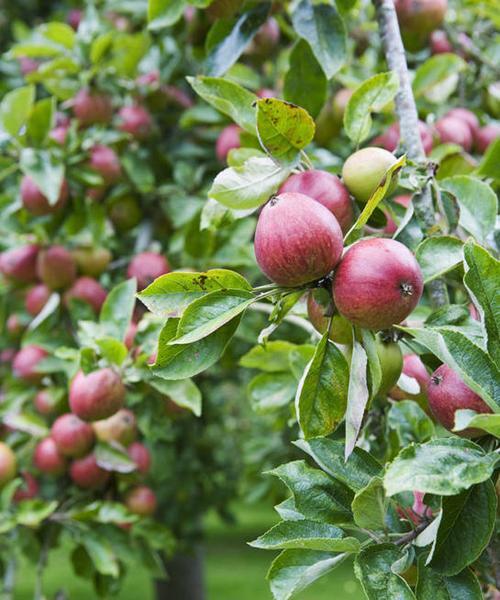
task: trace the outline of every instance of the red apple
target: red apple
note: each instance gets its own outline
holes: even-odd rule
[[[497,139],[500,138],[500,124],[492,123],[479,129],[476,135],[475,144],[478,152],[482,154],[485,153],[490,144]]]
[[[37,245],[31,244],[5,251],[0,254],[0,272],[8,279],[16,282],[25,283],[29,283],[37,280],[36,269],[36,264],[39,248]]]
[[[25,500],[33,499],[37,497],[39,490],[39,485],[37,480],[30,472],[24,471],[21,475],[23,479],[22,485],[18,488],[14,494],[13,499],[15,502],[19,502]]]
[[[103,368],[92,372],[87,375],[80,371],[74,378],[70,385],[69,402],[71,411],[83,420],[88,421],[95,421],[108,418],[114,414],[123,406],[126,390],[119,375],[110,368]]]
[[[34,399],[34,405],[36,409],[40,414],[45,415],[51,415],[55,413],[60,402],[60,398],[54,389],[49,388],[45,388],[37,392],[37,393]]]
[[[47,437],[36,445],[33,457],[34,464],[38,470],[45,474],[58,476],[62,474],[66,469],[66,460],[58,450],[54,440],[50,437]]]
[[[7,332],[11,338],[17,339],[21,335],[24,330],[24,326],[17,314],[11,314],[8,318],[6,324],[6,328]]]
[[[471,111],[467,109],[458,107],[450,110],[446,113],[445,117],[451,117],[459,119],[465,122],[469,126],[472,136],[475,137],[479,131],[480,125],[478,117]]]
[[[21,179],[20,190],[21,198],[24,208],[33,215],[38,216],[47,215],[55,212],[64,206],[69,196],[69,189],[66,180],[62,181],[59,196],[55,204],[50,204],[46,196],[41,192],[36,184],[30,176],[26,175]]]
[[[127,409],[122,409],[106,419],[95,421],[92,425],[96,438],[105,442],[117,442],[126,447],[133,442],[136,436],[137,430],[136,419],[134,413]]]
[[[36,370],[42,360],[48,356],[48,353],[41,347],[34,345],[27,345],[17,352],[12,363],[12,371],[15,377],[30,383],[35,383],[41,380],[44,375]]]
[[[94,431],[92,426],[78,418],[77,416],[71,413],[66,413],[57,418],[53,424],[51,430],[51,437],[55,442],[58,450],[62,455],[70,457],[80,457],[88,453],[92,447],[94,442]]]
[[[336,270],[333,283],[333,291],[334,301],[340,313],[354,324],[364,328],[378,330],[385,329],[404,320],[413,310],[419,302],[423,289],[423,280],[420,268],[414,256],[406,246],[392,239],[362,239],[347,250]]]
[[[447,8],[447,0],[395,0],[394,4],[396,9],[399,22],[405,45],[411,51],[416,51],[421,49],[425,44],[431,32],[439,27],[443,23]]]
[[[101,175],[106,185],[114,184],[121,176],[121,167],[119,159],[117,155],[112,148],[102,145],[94,145],[90,151],[90,157],[89,166]]]
[[[137,279],[138,289],[142,290],[160,276],[170,272],[170,266],[167,260],[163,255],[153,252],[143,252],[134,256],[129,265],[127,271],[127,277],[131,278],[135,277]]]
[[[447,35],[445,31],[441,30],[436,30],[431,33],[430,38],[430,48],[433,55],[437,54],[448,53],[453,53],[453,47],[449,40]]]
[[[83,11],[79,9],[71,9],[68,14],[67,17],[67,23],[76,31],[78,28],[81,21],[83,17]]]
[[[384,133],[372,140],[372,144],[375,146],[379,146],[392,153],[398,147],[400,140],[400,136],[399,123],[392,123]],[[433,143],[433,138],[431,130],[424,122],[419,120],[418,125],[420,136],[425,153],[428,154],[432,151]]]
[[[390,397],[396,400],[408,399],[425,400],[427,397],[427,390],[430,379],[430,376],[425,366],[418,355],[415,354],[405,355],[403,361],[403,368],[402,372],[406,375],[416,380],[420,387],[420,391],[416,394],[412,394],[403,390],[396,386],[390,391]]]
[[[461,118],[450,116],[445,116],[438,120],[435,125],[435,128],[437,132],[441,143],[451,143],[459,145],[466,151],[471,151],[473,139],[469,124]]]
[[[65,144],[69,129],[69,126],[61,125],[62,126],[57,126],[51,130],[49,136],[53,141],[62,146]]]
[[[37,259],[37,274],[41,281],[47,285],[50,289],[60,289],[69,287],[75,281],[77,270],[76,263],[72,255],[64,246],[54,245],[40,252]]]
[[[150,516],[155,512],[157,505],[156,496],[152,489],[146,486],[139,486],[130,490],[127,494],[125,499],[125,503],[128,509],[133,513],[142,516]]]
[[[258,265],[267,277],[282,287],[296,287],[319,279],[330,273],[340,259],[343,246],[342,232],[338,222],[331,212],[320,203],[305,195],[298,193],[285,193],[274,197],[265,205],[260,214],[255,234],[254,247]]]
[[[384,149],[375,147],[367,147],[356,152],[349,156],[343,165],[342,174],[343,181],[350,193],[360,202],[366,203],[383,180],[386,172],[396,161],[395,156],[391,153]],[[388,193],[394,189],[397,182],[393,180]]]
[[[239,148],[241,146],[240,137],[242,130],[239,126],[232,124],[224,128],[220,133],[216,143],[216,156],[220,162],[225,162],[228,154],[231,149]]]
[[[65,294],[65,301],[68,302],[74,298],[88,303],[96,313],[99,313],[107,295],[107,293],[98,281],[90,277],[83,276],[78,278],[71,287]]]
[[[9,446],[3,442],[0,442],[0,487],[2,487],[9,482],[16,476],[17,468],[17,462],[15,454]]]
[[[113,109],[112,108],[111,99],[106,95],[90,91],[89,89],[83,89],[78,92],[73,101],[73,111],[75,116],[82,126],[86,126],[99,123],[106,124],[110,122],[112,118]]]
[[[51,295],[51,291],[45,284],[41,283],[36,285],[28,290],[25,300],[25,307],[28,313],[34,316],[38,315],[43,308],[47,302]]]
[[[133,442],[128,448],[128,452],[130,459],[137,465],[137,469],[140,473],[145,474],[149,471],[151,464],[151,458],[149,450],[140,442]]]
[[[139,105],[134,105],[121,108],[118,114],[120,119],[119,129],[137,139],[146,139],[150,134],[153,127],[153,121],[149,112],[143,107]]]
[[[74,460],[70,467],[70,476],[73,482],[79,487],[85,489],[98,489],[103,487],[108,481],[110,476],[109,472],[103,469],[98,465],[94,454],[90,454],[84,457]]]

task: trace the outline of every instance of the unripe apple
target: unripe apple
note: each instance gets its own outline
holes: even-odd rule
[[[68,14],[67,17],[67,23],[76,31],[78,28],[82,18],[83,18],[83,11],[79,9],[71,9]]]
[[[379,146],[392,153],[398,147],[400,140],[400,132],[399,123],[392,123],[384,133],[372,140],[372,144]],[[425,154],[429,154],[432,150],[433,144],[433,138],[431,130],[424,122],[419,120],[418,123],[418,127]]]
[[[113,224],[118,231],[127,231],[133,228],[141,221],[142,213],[140,206],[135,197],[126,195],[113,199],[109,207],[108,215]]]
[[[78,278],[71,287],[65,294],[64,298],[67,304],[73,298],[86,302],[93,308],[94,312],[99,313],[107,295],[107,293],[98,281],[90,277],[83,276]]]
[[[307,300],[307,308],[309,320],[318,332],[322,334],[326,331],[331,317],[332,323],[330,328],[329,339],[340,344],[352,344],[352,328],[349,322],[334,309],[331,296],[324,288],[309,292]],[[333,311],[333,316],[326,316],[331,311]]]
[[[129,264],[127,271],[127,277],[131,278],[135,277],[137,279],[138,289],[141,290],[149,285],[160,276],[170,272],[170,266],[167,260],[163,255],[153,252],[143,252],[136,255]]]
[[[73,482],[79,487],[85,489],[98,489],[103,487],[108,481],[110,477],[110,473],[99,466],[95,456],[93,453],[81,458],[77,459],[73,461],[70,467],[70,476]]]
[[[336,218],[343,232],[347,232],[353,222],[354,215],[352,203],[348,191],[338,177],[326,171],[312,169],[291,175],[281,186],[278,193],[281,194],[288,192],[298,193],[306,195],[315,200],[327,208]]]
[[[492,123],[479,129],[476,136],[475,143],[478,152],[482,154],[485,153],[489,145],[494,141],[500,137],[500,125],[498,124]]]
[[[46,388],[37,392],[37,393],[34,399],[34,405],[36,409],[40,414],[45,415],[51,415],[57,412],[58,407],[61,399],[56,390],[50,388]]]
[[[134,413],[127,409],[121,409],[110,417],[106,419],[97,421],[92,424],[95,435],[99,440],[106,442],[117,442],[126,447],[133,442],[136,436],[136,419]]]
[[[448,53],[453,53],[453,47],[449,40],[447,35],[445,31],[441,30],[436,30],[431,33],[430,38],[430,48],[433,55],[437,54]]]
[[[56,419],[51,428],[51,436],[61,454],[70,457],[80,457],[88,453],[93,446],[95,437],[92,426],[78,418],[77,416],[71,413],[66,413]]]
[[[58,450],[54,440],[50,437],[47,437],[36,445],[34,452],[33,459],[34,464],[38,470],[45,474],[57,476],[62,474],[66,469],[66,460],[62,454]]]
[[[361,202],[366,203],[383,180],[386,172],[396,161],[395,155],[381,148],[369,147],[360,150],[350,155],[344,164],[342,171],[343,182],[354,197]],[[394,178],[388,191],[389,194],[396,186],[396,178]]]
[[[64,206],[69,196],[69,188],[66,180],[63,179],[58,199],[56,203],[51,205],[47,197],[43,194],[30,176],[26,175],[21,179],[20,190],[21,198],[24,208],[34,216],[41,216],[50,214],[56,212]]]
[[[337,220],[330,211],[318,202],[303,194],[297,193],[285,193],[274,197],[265,205],[260,214],[256,228],[254,246],[257,263],[266,276],[274,282],[285,287],[296,287],[319,279],[330,273],[340,259],[343,246],[342,232]]]
[[[443,23],[447,8],[447,0],[395,0],[395,6],[402,34],[406,48],[411,51],[418,51],[424,46],[431,32],[438,28]]]
[[[453,143],[458,145],[467,151],[471,151],[473,139],[469,124],[467,122],[460,118],[452,116],[445,116],[436,122],[435,127],[441,143]]]
[[[108,418],[122,408],[126,391],[119,374],[109,368],[102,368],[86,375],[81,371],[76,375],[70,385],[69,400],[71,411],[85,421],[95,421]]]
[[[113,111],[110,97],[103,94],[92,92],[88,89],[83,89],[78,92],[73,101],[73,111],[75,116],[82,126],[86,126],[99,123],[106,124],[111,121]]]
[[[414,354],[404,355],[402,372],[406,375],[416,380],[420,387],[420,393],[414,394],[405,391],[396,386],[390,391],[390,397],[396,400],[409,399],[420,401],[424,401],[427,397],[427,390],[430,379],[430,376],[425,366],[418,355]]]
[[[113,149],[104,145],[99,144],[93,146],[90,151],[90,155],[89,166],[100,174],[106,185],[110,185],[116,182],[120,178],[122,173],[119,158]]]
[[[492,116],[496,118],[500,118],[500,81],[496,81],[488,85],[486,95],[486,102],[488,111]]]
[[[225,162],[228,154],[231,149],[239,148],[241,146],[240,137],[242,130],[239,126],[232,124],[224,128],[220,133],[216,143],[216,156],[220,162]]]
[[[428,399],[430,408],[437,421],[447,429],[451,431],[453,429],[455,421],[455,411],[461,409],[467,409],[475,411],[478,413],[492,413],[490,407],[474,392],[473,392],[451,368],[443,364],[432,374],[428,386]],[[477,437],[484,434],[479,430],[470,428],[460,432],[459,435],[466,437]]]
[[[450,110],[446,113],[445,117],[451,117],[459,119],[465,122],[469,126],[472,136],[475,137],[480,127],[479,119],[473,112],[468,109],[459,107]]]
[[[25,300],[25,307],[28,313],[34,316],[38,315],[43,308],[47,302],[51,295],[51,291],[45,284],[41,283],[36,285],[28,290]]]
[[[139,486],[130,490],[127,494],[125,499],[125,503],[128,509],[133,513],[142,516],[150,516],[155,512],[157,505],[156,496],[152,489],[146,486]]]
[[[24,381],[31,383],[39,382],[42,378],[43,374],[37,371],[37,367],[42,360],[48,356],[48,353],[41,347],[34,345],[27,345],[17,352],[12,363],[12,369],[14,376]]]
[[[24,326],[17,314],[11,314],[8,318],[6,324],[6,330],[10,337],[15,339],[19,338],[24,330]]]
[[[396,384],[401,374],[403,366],[403,357],[402,352],[397,342],[391,340],[387,340],[379,334],[376,339],[377,355],[379,359],[381,370],[381,380],[377,394],[385,395]]]
[[[0,254],[0,271],[7,279],[21,283],[29,283],[37,280],[36,271],[36,264],[39,248],[37,245],[31,244],[5,251]]]
[[[149,112],[144,107],[137,105],[125,106],[121,108],[118,114],[120,119],[119,129],[137,139],[146,139],[150,134],[153,127],[153,121]]]
[[[416,259],[408,248],[395,240],[384,238],[360,240],[347,250],[336,270],[333,283],[333,291],[334,301],[340,313],[350,321],[360,327],[377,330],[385,329],[404,320],[413,310],[418,303],[423,291],[423,277]]]
[[[140,473],[145,474],[149,471],[151,464],[151,458],[149,450],[140,442],[133,442],[128,448],[128,454],[130,458],[136,465],[137,469]]]
[[[79,270],[83,275],[87,275],[93,277],[97,277],[103,273],[107,268],[112,258],[112,254],[108,249],[100,247],[82,247],[75,249],[72,253]]]
[[[61,289],[69,287],[75,281],[77,270],[76,263],[72,255],[67,249],[62,246],[54,245],[40,252],[37,259],[37,274],[41,281],[47,285],[50,289]]]
[[[25,500],[33,499],[37,497],[39,490],[39,485],[37,480],[30,472],[25,471],[21,474],[23,481],[22,486],[18,488],[14,494],[13,499],[16,503]]]
[[[0,442],[0,488],[12,480],[16,476],[17,468],[17,462],[15,454],[9,446],[3,442]]]

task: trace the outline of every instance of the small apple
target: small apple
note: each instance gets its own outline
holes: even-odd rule
[[[37,383],[42,379],[43,374],[36,370],[40,362],[48,356],[47,351],[40,347],[35,345],[26,345],[15,354],[12,365],[12,371],[14,376],[29,383]]]
[[[57,412],[60,403],[61,397],[57,392],[57,388],[46,388],[37,392],[34,399],[34,405],[36,409],[40,414],[45,415],[52,415]]]
[[[141,221],[142,215],[142,210],[135,196],[125,195],[112,200],[109,206],[108,215],[116,230],[120,232],[127,231],[133,228]]]
[[[232,124],[224,128],[219,135],[216,142],[216,156],[220,162],[225,162],[228,154],[231,149],[239,148],[241,146],[240,137],[242,130],[239,126]]]
[[[343,182],[354,197],[362,203],[366,203],[384,179],[386,171],[396,162],[395,156],[390,152],[381,148],[373,147],[367,147],[356,152],[349,156],[344,165],[342,171]],[[388,194],[395,188],[397,178],[393,178]]]
[[[105,185],[110,185],[117,182],[121,178],[122,172],[119,157],[112,148],[101,144],[93,146],[90,151],[90,155],[89,166],[101,176]]]
[[[137,469],[140,473],[145,474],[149,471],[151,464],[151,456],[149,450],[142,443],[138,442],[133,442],[128,448],[128,452],[130,459],[137,465]]]
[[[95,92],[88,89],[83,89],[78,92],[73,101],[73,111],[75,116],[82,126],[86,126],[99,123],[106,124],[111,121],[113,111],[110,97],[106,95]]]
[[[64,296],[65,302],[67,303],[74,298],[86,302],[93,308],[94,312],[99,313],[107,295],[107,293],[97,280],[83,275],[82,277],[77,278],[69,290],[68,289]]]
[[[442,24],[447,10],[447,0],[395,0],[395,6],[405,46],[409,50],[413,52],[421,49],[425,46],[430,34]]]
[[[92,424],[93,429],[98,440],[106,442],[117,442],[124,446],[128,446],[134,441],[137,432],[136,419],[134,413],[127,409],[121,409],[107,419],[96,421]]]
[[[34,452],[33,459],[34,464],[38,470],[45,474],[57,476],[65,472],[66,468],[66,460],[62,454],[58,450],[54,440],[51,437],[47,437],[36,445]]]
[[[491,123],[479,129],[476,136],[475,143],[476,148],[478,152],[482,154],[485,153],[491,143],[500,138],[500,124]]]
[[[451,143],[459,145],[466,151],[470,151],[472,147],[473,139],[469,124],[461,118],[450,116],[444,116],[436,122],[435,127],[441,143]]]
[[[149,112],[144,107],[137,105],[127,106],[120,109],[118,115],[120,119],[119,128],[123,132],[128,133],[133,137],[140,140],[147,138],[151,133],[153,126],[153,121]]]
[[[107,268],[112,258],[112,254],[108,249],[101,247],[79,247],[72,252],[74,258],[77,264],[79,271],[84,275],[93,277],[97,277],[103,273]]]
[[[110,473],[99,466],[96,459],[95,455],[92,453],[82,458],[79,458],[73,461],[70,467],[69,473],[72,480],[78,487],[85,489],[98,489],[103,487],[108,481],[110,477]]]
[[[30,315],[34,316],[38,315],[46,304],[52,293],[50,289],[43,283],[34,286],[28,290],[25,300],[25,308]]]
[[[69,188],[66,180],[63,179],[58,198],[55,204],[50,204],[48,199],[40,190],[31,177],[26,175],[21,179],[20,190],[21,200],[25,209],[33,215],[38,216],[47,215],[55,212],[62,208],[66,203],[69,195]]]
[[[72,255],[64,246],[54,245],[40,252],[37,259],[37,274],[41,281],[51,289],[61,289],[69,287],[74,282],[77,272],[76,262]]]
[[[130,490],[127,494],[125,499],[125,503],[128,509],[133,513],[142,516],[151,516],[155,512],[157,505],[156,496],[152,489],[146,486],[139,486]]]
[[[88,453],[92,447],[94,442],[94,432],[92,426],[78,418],[75,414],[67,413],[58,417],[53,424],[51,428],[51,436],[56,444],[58,450],[62,455],[70,457],[80,457]]]
[[[425,366],[418,355],[414,354],[404,355],[402,372],[406,375],[416,380],[420,386],[420,390],[416,395],[405,391],[396,386],[390,391],[390,397],[396,400],[400,400],[406,398],[415,400],[423,403],[427,397],[427,390],[430,379],[430,376]]]
[[[137,279],[138,289],[141,290],[149,285],[160,276],[170,272],[170,266],[166,258],[161,254],[153,252],[142,252],[133,257],[127,269],[127,277],[131,278],[135,277]]]
[[[36,267],[37,258],[39,251],[39,246],[31,244],[5,251],[0,254],[0,271],[6,278],[15,282],[24,283],[30,283],[37,280]]]
[[[81,371],[75,376],[70,385],[69,400],[71,411],[85,421],[95,421],[108,418],[116,413],[123,405],[126,391],[120,376],[110,368],[102,368],[86,375]]]

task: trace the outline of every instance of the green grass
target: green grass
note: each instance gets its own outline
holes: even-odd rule
[[[207,540],[205,547],[206,569],[206,579],[208,591],[208,600],[271,600],[271,596],[265,575],[275,553],[250,548],[246,543],[259,535],[276,522],[276,513],[267,506],[250,507],[246,506],[238,506],[236,510],[238,517],[238,524],[231,526],[223,523],[212,514],[206,520]],[[71,600],[87,600],[94,597],[92,589],[85,581],[74,576],[72,572],[67,553],[62,549],[51,555],[44,579],[44,590],[47,597],[53,597],[56,591],[62,588],[68,593]],[[301,600],[331,600],[338,597],[344,600],[362,600],[364,597],[354,577],[351,564],[344,564],[297,596]],[[143,569],[132,567],[124,583],[122,591],[117,597],[121,600],[153,600],[152,583]],[[16,590],[16,600],[31,600],[33,591],[33,579],[30,568],[22,568],[18,575],[18,584]]]

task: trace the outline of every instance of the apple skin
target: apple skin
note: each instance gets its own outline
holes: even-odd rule
[[[32,244],[5,251],[0,254],[0,271],[6,278],[15,282],[24,283],[30,283],[37,280],[36,267],[37,258],[39,251],[39,246]]]
[[[478,152],[482,154],[485,153],[490,144],[497,139],[500,138],[500,125],[498,124],[492,123],[479,129],[476,135],[475,141],[475,145]]]
[[[113,110],[110,97],[103,94],[92,92],[88,89],[82,89],[77,94],[73,100],[73,113],[82,126],[86,126],[99,123],[106,124],[110,122],[112,118]]]
[[[58,417],[53,424],[51,428],[51,436],[55,443],[59,452],[63,455],[69,457],[80,457],[88,453],[93,446],[95,438],[92,426],[78,418],[75,414],[67,413]]]
[[[39,485],[37,480],[30,472],[24,471],[21,475],[23,479],[23,483],[20,488],[18,488],[14,494],[13,499],[16,502],[20,502],[24,500],[28,500],[36,498],[38,494],[39,490]]]
[[[224,163],[230,150],[241,147],[240,136],[242,130],[239,126],[232,124],[224,128],[220,133],[217,139],[215,149],[217,158],[220,162]]]
[[[424,47],[430,34],[442,24],[447,10],[447,0],[396,0],[394,2],[405,46],[410,51],[418,51]]]
[[[69,473],[72,480],[78,487],[85,489],[98,489],[103,487],[108,481],[110,477],[110,473],[100,467],[97,463],[95,455],[92,453],[82,458],[79,458],[73,461],[70,467]]]
[[[119,158],[113,149],[104,145],[99,144],[93,146],[90,151],[89,166],[97,172],[101,176],[104,181],[105,185],[111,185],[120,179],[122,172]]]
[[[138,442],[133,442],[128,448],[128,454],[132,461],[133,460],[137,467],[137,469],[141,474],[145,474],[149,472],[151,464],[151,456],[149,450],[142,443]]]
[[[435,54],[452,53],[454,49],[448,38],[446,32],[442,30],[436,30],[431,33],[429,40],[431,53],[435,56]]]
[[[79,271],[84,275],[92,277],[97,277],[103,273],[107,268],[112,258],[111,252],[105,248],[93,247],[82,247],[73,250],[72,254],[77,264]]]
[[[307,308],[309,320],[318,332],[322,334],[326,331],[330,318],[324,314],[329,308],[329,304],[332,304],[331,296],[327,290],[322,289],[309,292],[307,300]],[[352,344],[352,328],[349,322],[343,317],[337,313],[333,315],[329,338],[333,341],[339,344]]]
[[[38,470],[45,474],[49,475],[58,476],[65,472],[67,464],[63,455],[58,451],[56,443],[51,437],[47,437],[36,445],[34,452],[33,459],[34,464]]]
[[[9,316],[6,322],[6,329],[8,334],[10,338],[17,339],[19,338],[24,330],[24,326],[20,319],[18,315],[14,313]]]
[[[3,442],[0,442],[0,488],[12,480],[13,480],[16,475],[17,469],[17,462],[15,454],[9,446]]]
[[[86,375],[80,370],[71,382],[69,396],[69,404],[72,412],[85,421],[96,421],[109,418],[122,408],[125,396],[126,390],[119,375],[110,368],[102,368]]]
[[[254,245],[257,262],[264,274],[272,281],[284,287],[295,287],[317,280],[327,275],[337,264],[341,256],[343,245],[342,231],[338,222],[331,212],[320,203],[305,195],[297,193],[285,193],[274,197],[265,205],[260,214],[256,228]]]
[[[289,193],[298,193],[306,195],[315,200],[327,208],[336,218],[343,232],[346,233],[352,224],[354,217],[352,202],[347,188],[343,185],[338,177],[326,171],[312,169],[307,171],[291,175],[280,187],[278,194]]]
[[[134,196],[126,195],[113,199],[109,206],[108,215],[114,226],[118,232],[127,231],[133,228],[141,221],[142,215],[141,207]]]
[[[418,355],[414,354],[404,355],[403,364],[403,368],[402,372],[406,375],[413,378],[419,383],[420,391],[418,394],[412,394],[402,390],[396,386],[392,388],[389,395],[393,400],[412,399],[422,403],[427,400],[427,390],[430,379],[430,376],[425,366]]]
[[[392,123],[384,133],[372,140],[372,144],[375,146],[379,146],[390,152],[394,152],[399,144],[400,138],[399,123]],[[424,122],[419,120],[418,125],[420,136],[425,154],[428,155],[432,151],[433,145],[433,138],[431,129]]]
[[[125,503],[128,509],[133,513],[142,516],[151,516],[155,512],[157,505],[157,501],[156,496],[152,489],[146,486],[137,486],[128,492],[125,499]]]
[[[453,143],[459,145],[466,151],[470,151],[472,147],[473,139],[469,124],[461,118],[450,116],[445,116],[438,120],[435,125],[435,129],[441,143]]]
[[[120,120],[119,129],[137,139],[142,140],[148,137],[151,133],[153,127],[153,123],[151,115],[145,108],[137,104],[130,106],[125,106],[121,108],[118,114]]]
[[[137,431],[136,426],[136,419],[134,413],[127,409],[121,409],[107,419],[96,421],[92,424],[93,430],[97,439],[106,442],[117,442],[124,446],[130,445],[135,439]]]
[[[69,287],[74,281],[76,277],[77,271],[76,263],[72,255],[67,249],[62,246],[55,245],[41,251],[38,255],[36,268],[39,279],[51,289],[63,289]]]
[[[377,188],[381,182],[386,172],[396,161],[395,156],[390,152],[384,149],[375,147],[367,147],[356,152],[349,156],[343,166],[342,173],[342,178],[344,183],[351,194],[360,202],[366,203]],[[396,181],[393,178],[388,194],[396,187]]]
[[[59,145],[64,147],[69,129],[69,127],[64,125],[60,125],[53,128],[49,135],[50,139]]]
[[[35,345],[27,345],[17,352],[13,360],[12,367],[12,371],[15,377],[24,381],[31,383],[37,383],[42,379],[43,374],[36,371],[37,365],[49,354],[42,348]]]
[[[39,314],[47,302],[51,295],[51,291],[46,284],[41,283],[36,285],[29,290],[26,295],[25,302],[25,307],[28,313],[34,317]]]
[[[78,29],[80,22],[83,17],[83,11],[79,9],[71,9],[68,13],[67,18],[67,22],[75,31]]]
[[[457,107],[447,112],[445,116],[459,119],[465,122],[469,127],[471,131],[472,136],[475,137],[479,131],[480,125],[478,117],[471,111],[465,108]]]
[[[52,415],[57,412],[58,407],[60,400],[58,396],[54,392],[51,388],[46,388],[38,391],[34,399],[34,405],[36,409],[40,414],[45,415]]]
[[[471,390],[451,368],[443,364],[432,374],[428,386],[428,399],[430,408],[432,413],[438,422],[450,431],[454,428],[455,411],[461,409],[467,409],[476,411],[478,413],[492,413],[491,409],[476,393]],[[472,438],[484,435],[484,432],[470,428],[463,431],[457,432],[460,436]]]
[[[86,276],[78,277],[69,290],[68,289],[64,296],[65,302],[67,303],[73,298],[81,300],[87,303],[91,306],[95,313],[99,313],[107,295],[107,293],[97,280]]]
[[[136,334],[138,329],[138,325],[132,321],[133,322],[130,322],[125,335],[124,342],[125,346],[129,351],[133,347]]]
[[[376,342],[377,354],[380,362],[381,372],[382,376],[378,391],[378,395],[385,395],[397,382],[401,374],[403,367],[403,357],[402,352],[397,342],[383,340],[381,336],[377,334]]]
[[[160,276],[170,272],[170,266],[166,258],[161,254],[153,252],[143,252],[136,255],[129,264],[127,271],[127,278],[137,278],[138,289],[141,290],[149,285]]]
[[[34,216],[41,216],[50,214],[55,212],[62,208],[66,203],[69,196],[69,188],[66,180],[62,181],[60,192],[56,203],[51,205],[45,195],[41,192],[36,184],[30,176],[26,175],[21,179],[20,190],[21,198],[24,208]]]
[[[359,241],[347,250],[336,270],[333,282],[333,295],[335,304],[342,315],[354,324],[367,329],[380,330],[385,329],[404,320],[417,305],[423,290],[423,277],[416,259],[408,248],[395,240],[384,238],[373,238]]]

